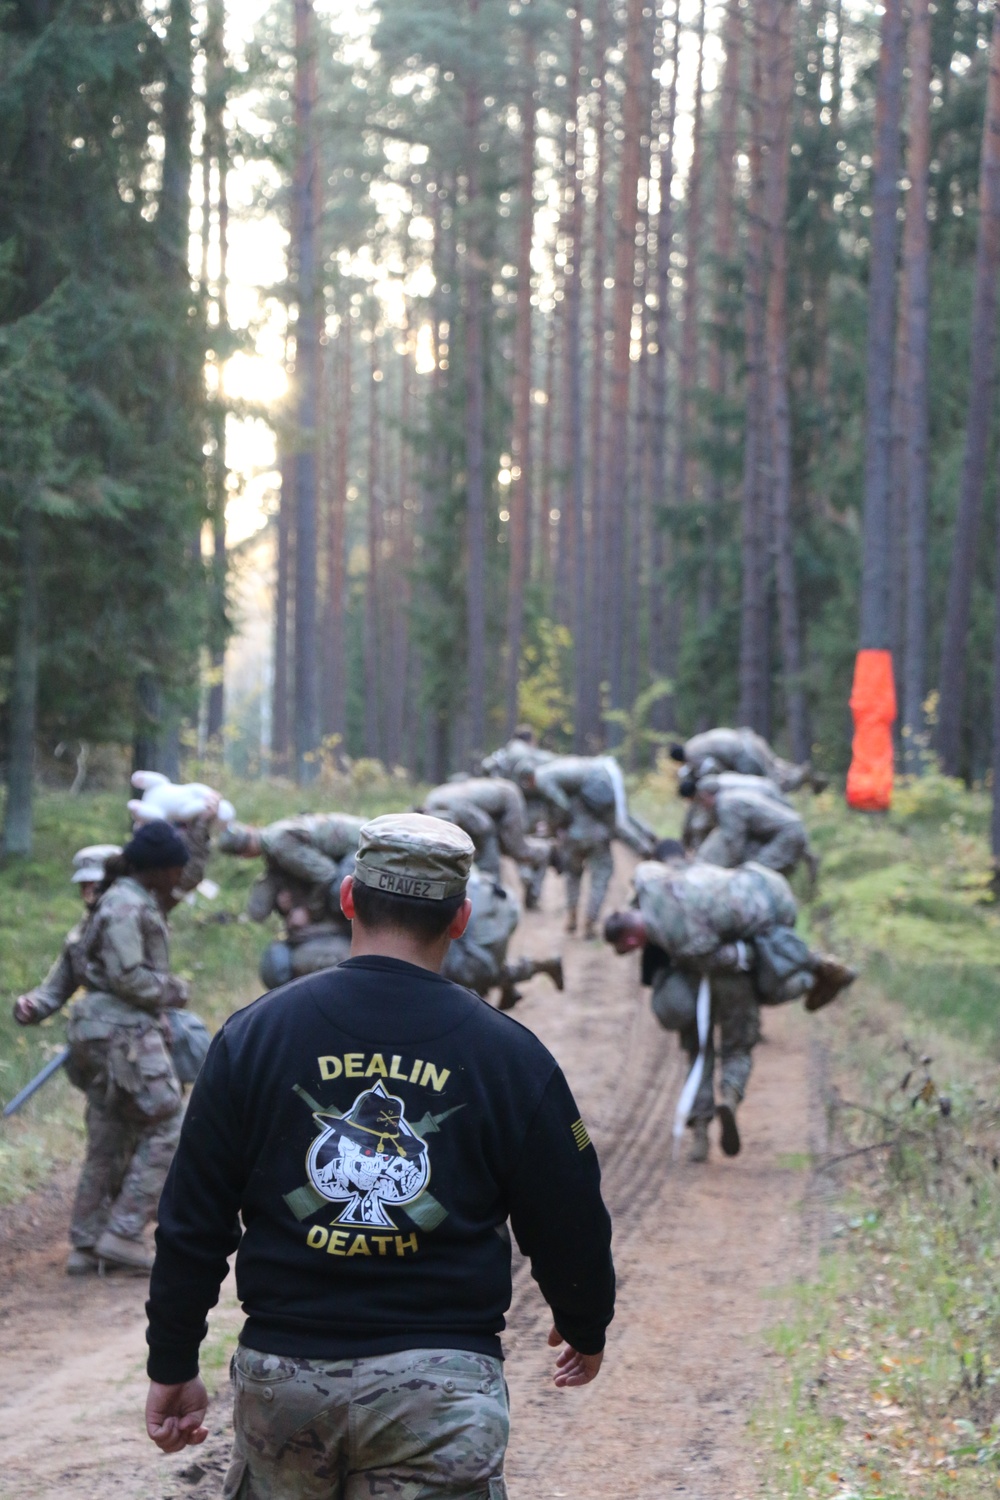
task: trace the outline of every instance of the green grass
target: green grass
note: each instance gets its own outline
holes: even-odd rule
[[[118,794],[42,793],[37,800],[35,851],[29,859],[8,861],[0,870],[0,1099],[7,1102],[64,1043],[65,1011],[32,1028],[17,1027],[10,1012],[15,997],[41,980],[82,908],[69,878],[73,851],[87,843],[125,841],[129,833],[126,787]],[[252,1001],[261,991],[256,967],[261,949],[279,930],[277,922],[260,926],[240,919],[259,863],[214,855],[207,872],[221,887],[216,901],[178,906],[171,918],[173,968],[192,985],[191,1007],[215,1029],[230,1012]],[[37,1094],[18,1115],[0,1124],[0,1204],[17,1198],[47,1178],[55,1162],[78,1156],[82,1140],[82,1098],[60,1074]],[[337,809],[368,815],[413,806],[416,794],[399,778],[377,777],[361,762],[352,778],[304,789],[278,783],[224,784],[242,820],[261,823],[302,811]]]

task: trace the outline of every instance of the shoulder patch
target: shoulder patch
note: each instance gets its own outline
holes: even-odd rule
[[[571,1125],[571,1130],[575,1141],[579,1150],[583,1151],[592,1144],[586,1127],[581,1118]]]

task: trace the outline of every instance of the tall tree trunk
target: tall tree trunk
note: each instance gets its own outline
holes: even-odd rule
[[[531,446],[532,402],[532,328],[531,257],[534,223],[534,181],[536,133],[536,39],[529,19],[524,36],[524,61],[525,83],[522,105],[520,183],[521,212],[518,239],[513,385],[512,481],[508,501],[510,508],[510,549],[508,582],[506,720],[508,737],[513,731],[517,721],[525,590],[530,571],[531,514],[533,484]]]
[[[991,415],[994,401],[996,349],[997,281],[1000,270],[1000,6],[995,4],[979,180],[979,217],[971,331],[971,363],[964,457],[952,548],[940,670],[937,739],[943,771],[949,775],[959,775],[962,761],[962,715],[965,681],[965,655],[977,554]]]
[[[565,265],[563,269],[563,462],[564,482],[559,531],[560,555],[568,592],[568,616],[573,643],[574,746],[582,749],[586,730],[586,699],[588,676],[585,645],[587,622],[582,403],[582,300],[584,199],[582,177],[583,169],[582,126],[580,105],[583,37],[582,0],[578,2],[572,14],[569,74],[570,99],[564,145],[565,212],[564,217]]]
[[[270,747],[272,771],[281,776],[289,773],[290,732],[290,616],[292,571],[294,560],[294,517],[295,459],[293,453],[287,452],[280,457],[281,480],[275,553],[274,643]]]
[[[7,793],[0,853],[4,856],[26,856],[32,853],[34,765],[39,669],[39,640],[41,548],[41,520],[33,494],[21,507],[18,530],[19,574],[19,595],[17,603],[9,705],[9,742],[6,776]]]
[[[667,679],[670,657],[666,635],[668,614],[666,593],[669,541],[666,528],[667,494],[668,360],[670,319],[671,254],[674,224],[672,195],[681,31],[680,0],[675,0],[672,23],[670,84],[664,92],[661,82],[661,105],[659,167],[659,203],[656,222],[655,347],[651,377],[651,443],[650,466],[652,541],[649,641],[650,672],[655,679]],[[656,729],[664,731],[670,722],[670,705],[665,697],[652,706],[651,722]]]
[[[634,287],[645,57],[643,15],[643,0],[628,0],[625,22],[624,53],[624,96],[622,102],[623,141],[619,167],[618,206],[615,218],[615,246],[611,360],[609,401],[610,427],[603,484],[605,530],[602,542],[607,565],[607,586],[600,604],[606,644],[606,660],[612,708],[624,708],[623,648],[624,644],[625,545],[629,511],[627,446],[630,385],[630,352],[635,291]]]
[[[412,770],[412,758],[408,757],[405,743],[408,702],[409,668],[409,641],[410,575],[412,564],[411,510],[407,446],[410,427],[410,348],[407,334],[406,350],[399,362],[399,421],[397,439],[396,500],[393,531],[391,591],[389,595],[389,651],[387,697],[386,759],[390,767],[406,765]]]
[[[765,326],[775,572],[787,726],[793,758],[801,762],[809,757],[809,737],[801,660],[801,632],[794,560],[791,506],[792,486],[791,421],[789,399],[788,320],[788,256],[787,231],[788,183],[793,113],[795,59],[793,29],[796,0],[768,0],[768,63],[764,79],[770,124],[767,137],[766,190],[769,273]]]
[[[679,420],[675,458],[674,491],[675,504],[682,510],[690,501],[691,477],[691,447],[695,424],[694,399],[698,384],[699,366],[699,331],[698,326],[703,190],[703,140],[704,108],[703,85],[707,0],[700,0],[697,29],[697,56],[692,124],[692,151],[687,180],[684,286],[682,304],[682,324],[678,378],[678,406]]]
[[[875,123],[868,320],[866,414],[866,448],[860,636],[861,649],[889,649],[891,636],[890,607],[890,569],[892,564],[891,509],[891,422],[896,294],[897,211],[901,165],[900,154],[901,96],[904,44],[902,0],[884,0]]]
[[[224,667],[227,614],[226,500],[228,495],[225,445],[226,425],[222,372],[228,324],[227,296],[228,292],[227,265],[229,205],[228,200],[229,153],[224,114],[226,105],[225,18],[224,0],[208,0],[204,45],[206,61],[204,159],[203,166],[208,169],[205,198],[206,216],[210,205],[210,166],[214,160],[217,172],[218,274],[215,297],[219,346],[216,361],[218,381],[211,419],[214,452],[211,469],[210,506],[213,541],[210,611],[208,638],[210,673],[206,728],[209,742],[219,746],[224,720]],[[202,271],[207,293],[207,264]]]
[[[591,296],[591,373],[586,471],[579,487],[583,505],[588,511],[589,526],[584,531],[582,606],[585,612],[581,666],[576,689],[577,714],[575,748],[597,747],[601,736],[601,689],[604,673],[602,654],[603,635],[598,603],[605,595],[607,558],[603,554],[606,497],[602,480],[605,462],[606,424],[605,402],[607,365],[605,280],[607,268],[607,215],[609,138],[608,95],[609,0],[596,0],[594,27],[594,77],[597,93],[595,132],[597,147],[595,193],[592,220]],[[579,272],[581,276],[585,251],[582,245],[577,250]]]
[[[298,311],[296,326],[295,393],[297,448],[295,467],[295,525],[296,533],[294,618],[295,628],[294,727],[296,779],[302,784],[314,780],[319,768],[316,754],[321,740],[317,652],[317,510],[318,465],[317,458],[321,337],[323,318],[321,281],[317,245],[320,190],[316,119],[317,71],[315,19],[311,0],[294,0],[296,65],[295,96],[296,154],[293,188],[294,214],[293,252],[297,276],[296,296]]]
[[[369,383],[368,435],[368,475],[367,566],[364,625],[364,661],[365,665],[364,708],[365,754],[376,759],[381,757],[383,747],[380,729],[383,684],[381,671],[380,618],[382,520],[379,410],[378,347],[373,313]]]
[[[929,181],[931,146],[931,24],[929,0],[910,0],[909,69],[909,145],[906,171],[909,180],[903,241],[905,299],[904,314],[906,361],[903,389],[906,414],[904,460],[906,511],[906,552],[905,637],[902,682],[904,768],[916,774],[926,767],[924,704],[927,678],[929,431],[930,229],[929,212]]]
[[[334,348],[338,368],[332,384],[335,410],[330,414],[329,425],[334,438],[328,452],[326,552],[324,729],[327,736],[338,737],[342,747],[346,736],[345,603],[346,519],[352,403],[352,332],[349,300],[346,299]]]
[[[557,531],[552,515],[554,452],[557,400],[558,337],[559,321],[557,314],[558,304],[554,304],[548,315],[546,333],[545,382],[545,402],[542,419],[540,463],[540,505],[538,509],[538,574],[547,591],[552,594],[554,580],[554,548]]]
[[[769,726],[770,673],[769,654],[769,588],[765,472],[770,453],[766,427],[765,270],[766,211],[762,139],[764,114],[762,50],[765,33],[745,12],[753,29],[752,82],[750,93],[750,187],[744,279],[744,298],[746,387],[741,550],[741,611],[739,681],[739,722],[765,734]]]
[[[479,220],[480,172],[479,167],[482,97],[478,72],[465,82],[466,218],[466,244],[463,266],[465,297],[465,425],[467,565],[467,665],[468,749],[472,756],[482,755],[486,747],[486,500],[485,477],[485,392],[484,267]],[[473,43],[479,25],[479,0],[467,0]]]
[[[726,345],[729,289],[736,246],[734,163],[737,149],[743,31],[739,0],[728,0],[723,30],[724,60],[720,87],[718,140],[714,193],[714,223],[712,265],[714,286],[713,331],[708,353],[707,386],[713,410],[713,444],[717,457],[708,474],[706,521],[708,560],[704,580],[704,610],[710,614],[716,609],[719,579],[715,553],[719,543],[721,514],[725,495],[724,471],[726,432],[722,411],[731,375],[731,362]]]

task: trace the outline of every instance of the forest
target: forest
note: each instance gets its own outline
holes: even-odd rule
[[[0,14],[0,744],[7,789],[3,851],[29,850],[35,777],[73,746],[121,745],[134,765],[177,773],[182,756],[213,754],[241,773],[316,779],[326,759],[369,758],[430,781],[471,763],[526,719],[554,749],[614,749],[632,769],[648,765],[668,738],[719,723],[746,723],[836,776],[850,760],[852,675],[858,647],[891,650],[896,678],[898,769],[989,782],[1000,760],[996,387],[997,280],[1000,273],[1000,6],[980,0],[575,0],[394,0],[335,7],[294,0],[250,18],[223,0],[17,0]],[[232,434],[250,417],[274,431],[279,478],[258,520],[273,559],[265,706],[227,702],[226,647],[242,626],[233,595],[245,548],[227,545],[227,510],[240,498]],[[230,246],[252,226],[280,226],[284,268],[252,316],[235,315]],[[226,370],[259,343],[266,304],[288,391],[269,405],[229,394]]]

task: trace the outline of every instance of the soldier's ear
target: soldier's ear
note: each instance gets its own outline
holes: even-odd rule
[[[461,907],[452,920],[447,930],[448,938],[453,941],[461,938],[466,929],[472,913],[472,904],[470,899],[466,897]]]
[[[342,913],[347,920],[353,921],[355,917],[355,905],[353,899],[353,888],[354,884],[353,877],[349,875],[343,879],[340,887],[339,898]]]

